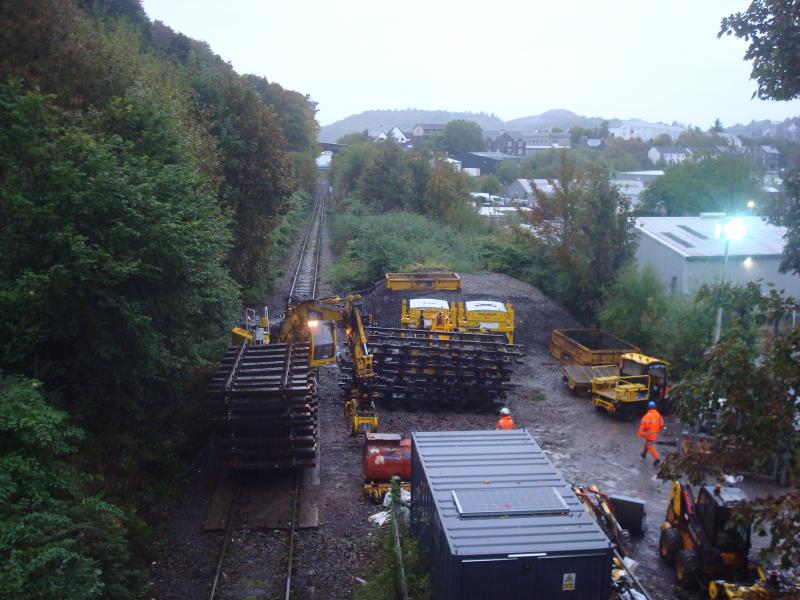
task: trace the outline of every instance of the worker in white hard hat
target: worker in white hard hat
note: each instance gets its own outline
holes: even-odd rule
[[[500,418],[497,423],[497,429],[502,430],[514,430],[514,423],[511,417],[509,408],[503,407],[500,411]]]

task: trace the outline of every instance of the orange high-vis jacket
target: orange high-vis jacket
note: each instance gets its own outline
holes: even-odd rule
[[[514,423],[511,417],[507,415],[503,415],[497,422],[497,429],[502,430],[514,430]]]
[[[664,425],[664,419],[656,409],[650,409],[641,419],[637,436],[641,437],[649,441],[655,441],[660,431]]]

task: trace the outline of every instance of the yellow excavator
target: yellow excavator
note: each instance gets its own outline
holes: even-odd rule
[[[351,432],[354,436],[359,432],[374,432],[378,430],[378,418],[372,398],[365,388],[375,374],[373,368],[373,357],[367,346],[364,325],[372,321],[371,315],[362,312],[363,300],[359,295],[302,300],[288,306],[282,321],[271,325],[266,308],[262,317],[256,318],[255,311],[248,310],[242,323],[231,331],[234,345],[240,345],[245,341],[253,345],[268,344],[273,337],[275,343],[286,344],[307,343],[309,347],[309,366],[314,368],[337,361],[338,353],[337,326],[343,327],[351,359],[347,363],[352,379],[344,411],[351,424]],[[271,328],[276,332],[275,336],[269,333]]]

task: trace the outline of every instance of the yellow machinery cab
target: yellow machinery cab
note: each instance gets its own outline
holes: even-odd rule
[[[434,298],[411,298],[413,299],[402,299],[401,327],[405,329],[432,329],[448,331],[452,328],[452,324],[454,320],[452,313],[454,308],[445,300]],[[445,322],[451,324],[446,326]]]
[[[491,300],[479,300],[456,304],[456,327],[461,331],[484,333],[501,333],[505,336],[509,344],[513,344],[514,326],[514,313],[512,305],[508,303],[504,304],[500,302]]]
[[[627,420],[632,420],[645,409],[648,402],[653,400],[658,405],[663,405],[668,388],[668,363],[664,361],[638,353],[624,353],[621,358],[618,375],[601,376],[593,378],[591,384],[592,402],[596,408],[619,416]]]

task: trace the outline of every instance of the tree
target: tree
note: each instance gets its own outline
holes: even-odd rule
[[[450,164],[438,162],[431,169],[426,191],[425,213],[449,223],[460,208],[465,206],[469,195],[468,185],[466,179],[467,175],[456,171]]]
[[[336,196],[342,198],[354,192],[361,175],[378,151],[377,145],[365,143],[354,145],[334,155],[332,160],[331,175]]]
[[[607,290],[606,297],[598,315],[601,326],[619,336],[639,346],[647,352],[654,353],[659,351],[660,334],[659,325],[663,321],[667,308],[668,300],[663,283],[650,264],[640,272],[633,264],[620,270]]]
[[[719,118],[716,118],[714,124],[710,129],[711,132],[717,134],[724,132],[724,128]]]
[[[486,175],[483,175],[474,179],[473,181],[476,191],[493,195],[497,195],[501,193],[503,189],[503,187],[499,179],[495,175],[490,174]]]
[[[392,140],[388,140],[378,145],[377,150],[363,171],[358,181],[356,189],[359,196],[367,206],[379,212],[387,212],[393,210],[402,210],[410,205],[410,189],[411,182],[403,150]]]
[[[800,434],[796,427],[800,414],[800,371],[797,367],[797,354],[800,349],[800,328],[793,328],[763,345],[759,328],[772,323],[797,307],[793,302],[782,299],[776,292],[764,298],[758,285],[750,284],[744,287],[721,286],[704,290],[701,295],[713,295],[726,303],[727,320],[720,343],[707,353],[674,390],[680,416],[686,423],[701,424],[713,435],[714,442],[707,451],[671,456],[661,475],[672,477],[683,471],[695,482],[738,471],[775,471],[779,479],[796,481],[800,471]],[[752,500],[744,507],[755,522],[757,532],[770,535],[770,547],[785,563],[796,564],[800,559],[800,548],[797,544],[797,526],[800,509],[796,485],[785,494]]]
[[[509,160],[505,160],[500,162],[496,170],[496,175],[500,182],[507,186],[517,179],[521,177],[521,164],[517,161]]]
[[[104,598],[121,599],[131,597],[135,576],[126,540],[126,522],[121,509],[86,491],[88,478],[69,463],[84,435],[81,430],[71,425],[66,414],[50,407],[44,399],[41,382],[0,376],[0,598],[70,598],[85,600]]]
[[[0,294],[0,337],[21,341],[0,347],[0,367],[41,378],[51,390],[59,390],[63,402],[87,430],[126,434],[144,418],[151,426],[161,405],[175,401],[180,382],[191,368],[218,355],[225,324],[235,313],[239,295],[223,264],[231,240],[214,195],[201,175],[170,112],[135,96],[117,100],[90,123],[106,134],[70,125],[75,120],[54,107],[50,98],[24,92],[18,84],[0,85]]]
[[[749,158],[739,155],[724,155],[715,157],[705,157],[695,161],[687,161],[666,167],[664,175],[655,180],[647,187],[642,195],[643,206],[650,210],[664,210],[668,216],[692,215],[713,211],[733,212],[744,210],[748,201],[759,198],[761,194],[761,186],[756,167]]]
[[[731,34],[750,43],[744,59],[753,61],[751,77],[759,84],[755,95],[762,99],[789,100],[800,97],[800,39],[797,35],[797,15],[800,8],[800,0],[753,0],[746,11],[733,14],[723,19],[718,37]],[[800,274],[800,175],[796,171],[784,177],[787,201],[765,207],[768,220],[774,224],[787,227],[786,242],[781,270]]]
[[[350,133],[343,136],[338,139],[336,143],[344,145],[350,145],[350,146],[361,143],[369,142],[372,140],[369,136],[366,131],[360,133],[356,132]]]
[[[474,122],[459,119],[448,122],[442,134],[441,146],[450,154],[455,154],[463,152],[478,151],[482,151],[486,148],[482,130],[478,124]]]
[[[546,194],[537,188],[533,189],[536,201],[532,210],[521,215],[530,229],[521,231],[530,241],[539,262],[537,284],[574,310],[592,314],[598,309],[606,287],[611,285],[619,269],[632,257],[635,247],[634,217],[629,203],[610,182],[607,173],[597,170],[583,171],[562,151],[558,180],[553,182],[554,194]]]
[[[752,97],[768,100],[790,100],[800,96],[800,39],[797,34],[798,23],[797,16],[800,11],[800,0],[753,0],[746,11],[733,14],[723,18],[718,36],[731,35],[749,42],[749,46],[744,56],[744,60],[753,61],[751,77],[759,84]]]

